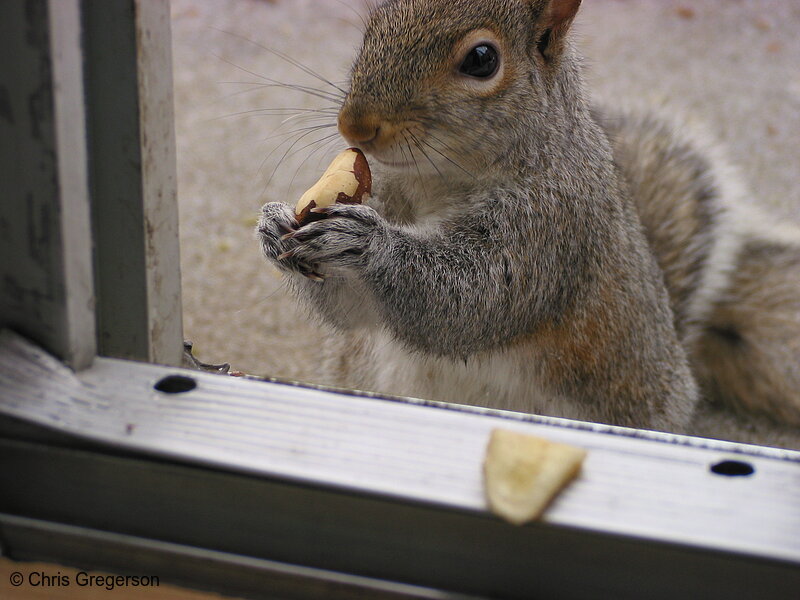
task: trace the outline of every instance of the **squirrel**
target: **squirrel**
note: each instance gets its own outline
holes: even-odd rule
[[[581,0],[388,0],[372,10],[338,116],[339,132],[350,145],[361,148],[377,171],[369,205],[334,205],[321,210],[326,218],[299,228],[292,207],[280,202],[265,203],[256,229],[264,255],[284,272],[292,291],[339,334],[327,346],[324,367],[332,384],[387,393],[650,429],[686,432],[701,400],[773,417],[800,426],[800,237],[791,227],[759,229],[760,217],[749,218],[735,174],[716,150],[652,114],[617,112],[591,105],[583,88],[581,61],[568,35]]]

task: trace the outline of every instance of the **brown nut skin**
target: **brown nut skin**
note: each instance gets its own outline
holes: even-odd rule
[[[296,210],[296,218],[300,226],[325,218],[325,215],[310,211],[318,206],[328,206],[334,203],[351,204],[362,204],[364,195],[371,195],[372,178],[371,173],[366,157],[359,148],[348,148],[335,157],[328,169],[319,180],[299,201]],[[331,195],[319,201],[313,199],[305,203],[304,199],[307,194],[319,186],[324,184],[325,180],[332,176],[339,174],[344,171],[351,172],[357,184],[353,192],[339,191],[333,200]]]

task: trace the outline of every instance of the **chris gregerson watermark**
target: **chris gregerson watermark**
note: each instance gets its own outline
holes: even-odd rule
[[[68,587],[95,588],[102,588],[110,591],[117,588],[146,587],[159,587],[160,583],[158,575],[117,575],[95,574],[82,571],[72,574],[65,574],[60,571],[53,572],[33,571],[25,574],[19,571],[10,573],[10,582],[13,587],[27,586],[39,588]]]

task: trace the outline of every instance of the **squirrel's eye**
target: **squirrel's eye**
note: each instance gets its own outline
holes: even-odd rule
[[[488,78],[495,74],[499,65],[499,56],[497,50],[492,46],[486,44],[482,44],[473,48],[465,57],[459,68],[459,72],[466,75],[478,78]]]

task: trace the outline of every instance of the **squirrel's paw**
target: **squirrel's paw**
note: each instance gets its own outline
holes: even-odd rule
[[[264,205],[257,225],[256,234],[260,242],[263,254],[280,269],[286,272],[292,272],[299,273],[311,279],[318,280],[323,278],[307,264],[285,255],[298,247],[298,243],[286,235],[298,231],[299,225],[296,219],[294,211],[290,206],[280,202],[271,202]]]
[[[324,214],[326,218],[304,226],[298,230],[283,236],[284,240],[293,242],[296,246],[280,255],[278,260],[293,260],[310,266],[315,272],[326,274],[338,268],[356,268],[363,264],[365,253],[378,236],[387,231],[388,225],[373,208],[362,205],[337,204],[311,211]]]

